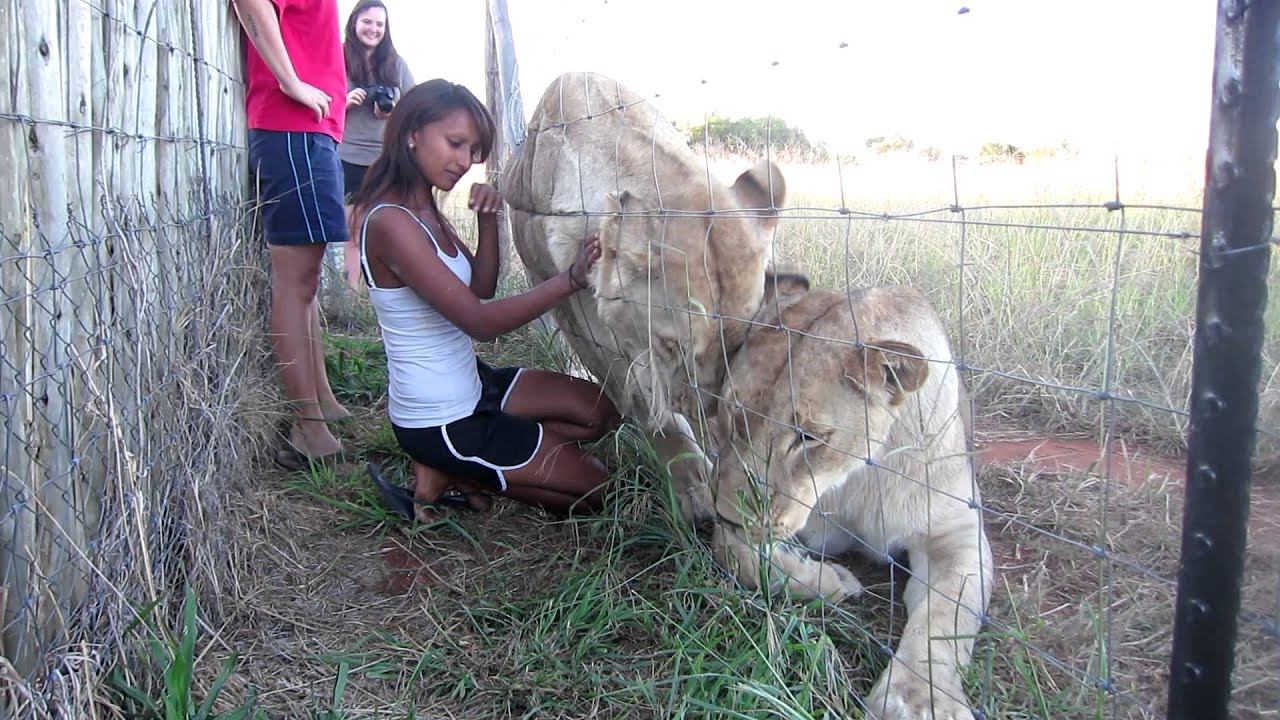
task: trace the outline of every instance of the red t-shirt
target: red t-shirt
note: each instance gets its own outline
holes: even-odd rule
[[[337,0],[272,0],[277,12],[283,43],[297,75],[302,80],[324,91],[331,97],[329,117],[317,123],[314,111],[294,101],[281,90],[277,80],[253,44],[246,39],[247,53],[246,73],[247,77],[246,102],[248,128],[253,129],[299,132],[322,132],[341,142],[344,128],[346,104],[346,76]]]

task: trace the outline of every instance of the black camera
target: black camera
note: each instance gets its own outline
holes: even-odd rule
[[[365,87],[366,95],[365,102],[371,104],[384,114],[389,114],[392,110],[395,102],[394,89],[389,86],[378,84]]]

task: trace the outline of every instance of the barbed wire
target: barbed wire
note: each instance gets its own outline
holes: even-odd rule
[[[0,112],[0,120],[6,120],[30,126],[40,125],[65,128],[72,131],[69,135],[83,133],[104,135],[110,137],[141,141],[166,142],[180,145],[185,144],[211,148],[217,150],[247,150],[247,145],[243,144],[205,139],[198,137],[171,135],[158,135],[133,132],[117,127],[102,127],[75,121],[33,117],[26,114],[7,112]]]
[[[124,30],[147,42],[181,56],[198,66],[217,75],[231,84],[241,88],[246,87],[243,79],[208,61],[180,44],[175,44],[173,39],[159,39],[121,17],[113,14],[105,8],[89,0],[77,0],[78,2],[94,11],[100,18],[111,21]],[[147,14],[146,23],[150,25],[155,16],[156,5],[152,4]],[[238,33],[238,26],[233,27]]]

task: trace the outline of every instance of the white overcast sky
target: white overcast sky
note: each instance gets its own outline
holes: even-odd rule
[[[1111,152],[1199,155],[1206,143],[1216,5],[1208,0],[967,0],[866,1],[862,0],[791,0],[766,4],[731,0],[508,0],[527,112],[557,74],[570,70],[600,71],[657,100],[667,117],[678,122],[697,121],[710,112],[735,117],[773,114],[835,148],[859,148],[868,136],[902,134],[918,142],[952,149],[994,140],[1030,147],[1062,140]],[[484,0],[387,0],[394,40],[419,82],[441,76],[467,85],[484,98]],[[339,0],[343,21],[355,0]]]

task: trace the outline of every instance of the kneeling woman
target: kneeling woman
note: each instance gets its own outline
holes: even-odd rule
[[[417,86],[405,94],[389,116],[382,150],[353,199],[353,229],[358,232],[361,265],[384,340],[389,370],[389,414],[397,440],[413,461],[416,502],[430,506],[447,488],[481,489],[559,513],[598,509],[607,475],[606,467],[576,444],[598,439],[619,422],[617,410],[595,383],[553,372],[517,368],[492,369],[476,358],[472,339],[489,339],[521,327],[586,286],[586,274],[600,255],[598,237],[587,237],[570,269],[526,292],[489,303],[480,301],[494,297],[499,273],[498,216],[503,201],[496,188],[481,184],[471,186],[469,207],[477,213],[478,236],[473,254],[440,210],[434,191],[449,192],[474,163],[485,161],[492,147],[494,123],[486,108],[466,88],[438,78]]]

